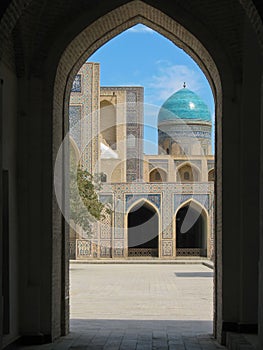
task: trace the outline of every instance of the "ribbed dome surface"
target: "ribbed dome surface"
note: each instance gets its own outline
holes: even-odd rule
[[[186,121],[197,120],[207,122],[211,122],[211,114],[206,104],[197,94],[186,88],[184,88],[176,92],[165,101],[161,108],[159,112],[158,119],[158,123],[171,120],[182,119]]]

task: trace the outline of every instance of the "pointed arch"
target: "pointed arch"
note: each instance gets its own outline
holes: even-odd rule
[[[176,181],[181,182],[196,182],[200,181],[201,177],[201,172],[199,168],[194,164],[189,161],[187,161],[177,167],[176,172]]]
[[[88,57],[104,44],[122,32],[136,24],[141,23],[156,31],[170,40],[176,45],[181,48],[193,58],[203,71],[209,82],[216,101],[216,117],[218,121],[218,135],[217,140],[218,144],[217,153],[218,153],[217,162],[221,164],[221,126],[222,104],[222,92],[221,81],[216,64],[212,57],[204,45],[181,24],[161,11],[139,0],[133,0],[109,12],[98,19],[93,21],[86,29],[77,32],[76,28],[72,28],[70,40],[64,45],[65,49],[62,55],[56,52],[56,43],[54,43],[54,51],[50,52],[50,56],[45,65],[45,70],[55,73],[48,75],[46,84],[54,86],[53,105],[53,122],[55,127],[53,127],[53,161],[55,162],[57,152],[59,148],[63,135],[67,130],[67,123],[63,124],[68,118],[68,111],[67,107],[71,88],[74,77]],[[228,70],[227,59],[220,50],[215,52],[211,50],[214,58],[220,57],[217,62],[221,64],[224,61]],[[224,74],[224,78],[229,80],[228,89],[232,89],[232,81],[228,74]],[[57,213],[54,213],[53,222],[56,223],[59,219]],[[60,280],[58,277],[54,282],[54,285],[60,288],[58,284]],[[68,301],[63,299],[61,302],[66,304],[66,309],[68,310]],[[59,60],[54,66],[54,56]],[[97,136],[98,132],[95,126],[93,131]],[[53,230],[56,236],[56,228],[54,223]],[[204,41],[210,49],[209,41]],[[54,298],[54,308],[58,299]],[[64,313],[67,321],[68,311]],[[64,267],[67,273],[68,268]],[[71,27],[66,30],[70,31]],[[56,203],[55,197],[53,202]],[[85,21],[83,13],[83,21]],[[218,210],[220,214],[220,206]],[[54,251],[54,256],[57,256]]]
[[[200,207],[207,217],[208,218],[209,218],[209,214],[207,210],[204,205],[195,199],[194,198],[190,198],[188,199],[179,205],[175,212],[175,216],[178,211],[179,210],[186,205],[188,205],[192,203],[197,207]]]
[[[139,0],[133,0],[113,10],[92,23],[92,24],[78,34],[68,45],[60,61],[57,74],[60,79],[59,84],[61,86],[61,79],[65,79],[65,86],[67,86],[65,96],[68,95],[75,76],[87,58],[94,53],[97,49],[122,32],[139,23],[141,23],[156,31],[171,41],[186,52],[196,61],[203,71],[209,82],[214,95],[221,94],[221,86],[219,74],[216,66],[212,58],[200,41],[180,24],[173,19],[154,7]],[[69,72],[69,65],[70,60],[73,63]],[[64,74],[69,73],[69,77]]]
[[[0,47],[0,51],[5,44],[12,32],[19,19],[22,15],[23,11],[27,9],[33,2],[33,0],[20,0],[20,6],[17,6],[17,3],[14,1],[10,2],[9,6],[7,6],[2,19],[0,29],[4,28],[2,41]],[[255,30],[256,36],[262,48],[263,46],[263,31],[261,27],[259,27],[259,23],[261,23],[261,18],[258,6],[255,5],[252,0],[238,0],[240,4],[244,10],[248,18]]]
[[[103,99],[100,103],[100,132],[102,137],[104,141],[111,149],[116,150],[117,135],[116,118],[116,109],[114,105],[109,101],[105,99]]]
[[[12,1],[12,6],[8,7],[7,15],[5,14],[1,24],[1,28],[3,32],[3,40],[1,40],[1,49],[4,42],[6,43],[18,19],[24,10],[28,5],[34,1],[30,0],[22,0],[18,2]],[[52,144],[53,146],[53,161],[57,152],[57,148],[60,143],[59,136],[63,137],[63,126],[61,127],[62,119],[62,113],[60,109],[62,103],[61,95],[64,98],[64,92],[61,88],[61,94],[60,96],[58,91],[59,99],[56,101],[58,109],[54,108],[54,116],[53,118],[54,122],[53,126],[58,126],[57,130],[54,129],[52,140],[47,142],[48,146],[48,149],[52,150]],[[246,13],[257,32],[257,37],[261,39],[261,48],[263,44],[262,26],[262,21],[260,20],[260,16],[258,12],[259,5],[256,7],[251,0],[239,0],[239,1],[245,9]],[[62,227],[64,225],[59,225],[61,219],[59,215],[56,210],[55,198],[54,200],[53,217],[49,219],[50,223],[50,229],[46,231],[52,232],[52,238],[55,242],[59,242],[61,233],[59,227]],[[60,281],[59,274],[59,268],[61,261],[58,260],[61,255],[59,250],[57,255],[54,250],[53,252],[54,259],[52,259],[53,265],[49,269],[45,269],[49,271],[52,267],[52,287],[53,285],[52,291],[57,290],[62,286],[59,286]],[[54,330],[51,335],[52,339],[57,337],[59,334],[59,324],[63,324],[59,318],[59,313],[57,309],[53,309],[53,305],[61,305],[58,301],[58,297],[59,293],[52,294],[52,308],[54,324]],[[227,111],[225,110],[229,109],[226,105],[231,103],[225,101],[233,96],[233,102],[235,99],[235,94],[231,93],[235,91],[233,88],[232,84],[226,84],[227,79],[224,76],[224,80],[225,85],[224,87],[226,98],[224,98],[224,102],[225,119],[227,119],[228,113],[230,117],[232,115]],[[222,168],[221,159],[221,148],[220,144],[221,140],[221,125],[219,125],[218,130],[218,135],[217,139],[218,144],[217,153],[218,156],[217,161],[219,161],[218,173],[218,177],[221,176],[220,173]],[[221,181],[218,181],[218,191],[219,205],[217,205],[218,211],[217,217],[217,221],[220,233],[221,222],[221,185]],[[49,99],[53,93],[53,77],[51,72],[49,80],[50,84],[52,88],[52,92],[48,91],[47,95]],[[45,154],[45,162],[50,163],[50,169],[52,165],[52,158]],[[221,68],[220,72],[226,76],[228,75],[228,67],[225,69]],[[96,41],[100,37],[100,32],[96,38],[96,32],[94,30],[92,40]],[[57,58],[57,56],[51,54],[51,59],[49,60],[53,63]],[[49,197],[52,198],[51,190],[48,189],[48,199],[44,198],[48,203]],[[52,247],[51,239],[49,239],[49,235],[47,235],[48,239],[47,247]],[[68,29],[67,35],[73,37],[74,37],[74,33]],[[191,23],[188,22],[189,28],[194,34],[195,32],[194,28],[191,27]],[[220,106],[221,102],[219,99],[217,102],[217,108],[221,111]],[[221,311],[221,300],[219,297],[219,308],[218,315]],[[68,71],[72,68],[68,67],[65,73],[66,79],[67,81]],[[52,71],[57,70],[57,66],[55,61]],[[225,49],[226,55],[230,56],[230,50]],[[173,15],[173,12],[167,8],[167,13]],[[46,118],[51,126],[52,124],[51,118]],[[220,284],[220,271],[219,276],[217,281],[217,285]],[[46,112],[46,110],[50,111],[50,107],[45,107],[44,111]],[[63,50],[60,46],[57,51],[63,52]],[[211,48],[215,58],[217,53],[215,52],[214,54],[212,46]],[[229,69],[229,77],[233,72]],[[48,69],[43,69],[44,72],[48,72]],[[46,113],[47,116],[52,115],[51,113]],[[226,221],[231,221],[227,216]],[[51,231],[52,220],[54,223]],[[220,259],[220,252],[218,256],[219,261]],[[191,47],[191,42],[187,44]],[[52,129],[51,127],[50,132],[51,136]],[[202,60],[201,54],[199,59]],[[41,43],[36,47],[40,47]],[[208,69],[210,64],[208,61]],[[47,106],[49,101],[48,100],[46,104]],[[231,308],[230,313],[233,312]],[[203,25],[200,23],[200,27]],[[170,33],[173,33],[172,29]],[[231,78],[229,78],[229,79],[231,83]],[[224,142],[226,137],[224,136]],[[62,305],[61,309],[63,309],[63,305]],[[50,202],[49,207],[51,208]],[[62,81],[62,86],[64,84]],[[64,108],[62,106],[61,110]],[[61,250],[58,246],[57,248]],[[51,259],[46,259],[50,261]],[[52,170],[49,172],[52,173]],[[51,213],[51,210],[48,211]],[[206,35],[207,33],[203,33]],[[57,45],[53,45],[54,47]],[[214,50],[216,51],[216,47]],[[64,79],[64,75],[62,78]],[[39,157],[39,159],[43,159]],[[50,183],[49,186],[51,188]],[[47,223],[48,229],[49,227]],[[62,295],[64,293],[60,293]],[[219,332],[220,335],[220,329]]]
[[[178,156],[183,155],[184,153],[183,149],[179,143],[175,141],[174,141],[171,146],[171,155]]]
[[[176,209],[173,220],[173,228],[175,239],[175,247],[176,255],[187,256],[200,256],[211,257],[211,228],[210,217],[206,208],[199,202],[192,198],[190,198],[184,202]],[[193,220],[193,224],[189,227],[185,227],[186,232],[181,233],[180,230],[182,222],[179,224],[179,217],[183,222],[187,214],[188,215],[188,219]],[[179,244],[180,241],[181,247]],[[184,237],[181,235],[185,235]]]
[[[145,198],[141,198],[129,206],[125,215],[125,226],[126,256],[140,257],[147,256],[151,256],[156,257],[160,256],[160,237],[161,217],[158,208],[151,202]]]
[[[214,181],[215,179],[215,172],[214,168],[212,169],[210,169],[208,173],[208,181]]]
[[[139,199],[134,202],[127,208],[126,213],[126,214],[130,212],[132,208],[133,208],[141,203],[145,203],[149,206],[153,208],[158,214],[159,215],[160,215],[158,207],[153,203],[146,198],[141,198]]]
[[[157,167],[153,169],[152,169],[149,174],[149,182],[167,182],[167,170],[166,172],[163,168]]]

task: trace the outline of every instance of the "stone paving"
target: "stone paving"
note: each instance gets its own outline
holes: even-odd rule
[[[56,343],[39,346],[24,347],[20,349],[59,350],[146,350],[205,350],[226,349],[213,340],[212,335],[213,285],[213,270],[201,264],[187,265],[113,264],[102,265],[94,264],[71,264],[70,272],[71,278],[71,333],[66,337],[59,339]]]

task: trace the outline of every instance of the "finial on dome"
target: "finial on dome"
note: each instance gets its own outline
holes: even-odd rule
[[[183,88],[186,88],[186,83],[184,81],[183,86]]]

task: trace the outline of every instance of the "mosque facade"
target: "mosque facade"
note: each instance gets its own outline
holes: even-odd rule
[[[70,235],[70,259],[100,259],[151,258],[174,259],[180,257],[188,258],[197,257],[213,258],[214,227],[214,160],[211,143],[212,126],[211,115],[204,101],[184,85],[164,102],[158,113],[158,154],[144,155],[144,92],[143,87],[124,86],[100,87],[100,68],[99,63],[85,63],[75,78],[72,88],[69,107],[70,141],[76,156],[84,167],[92,174],[99,176],[101,184],[99,195],[100,201],[112,210],[109,214],[105,209],[102,221],[93,223],[92,235],[87,236],[78,226],[71,224]]]

